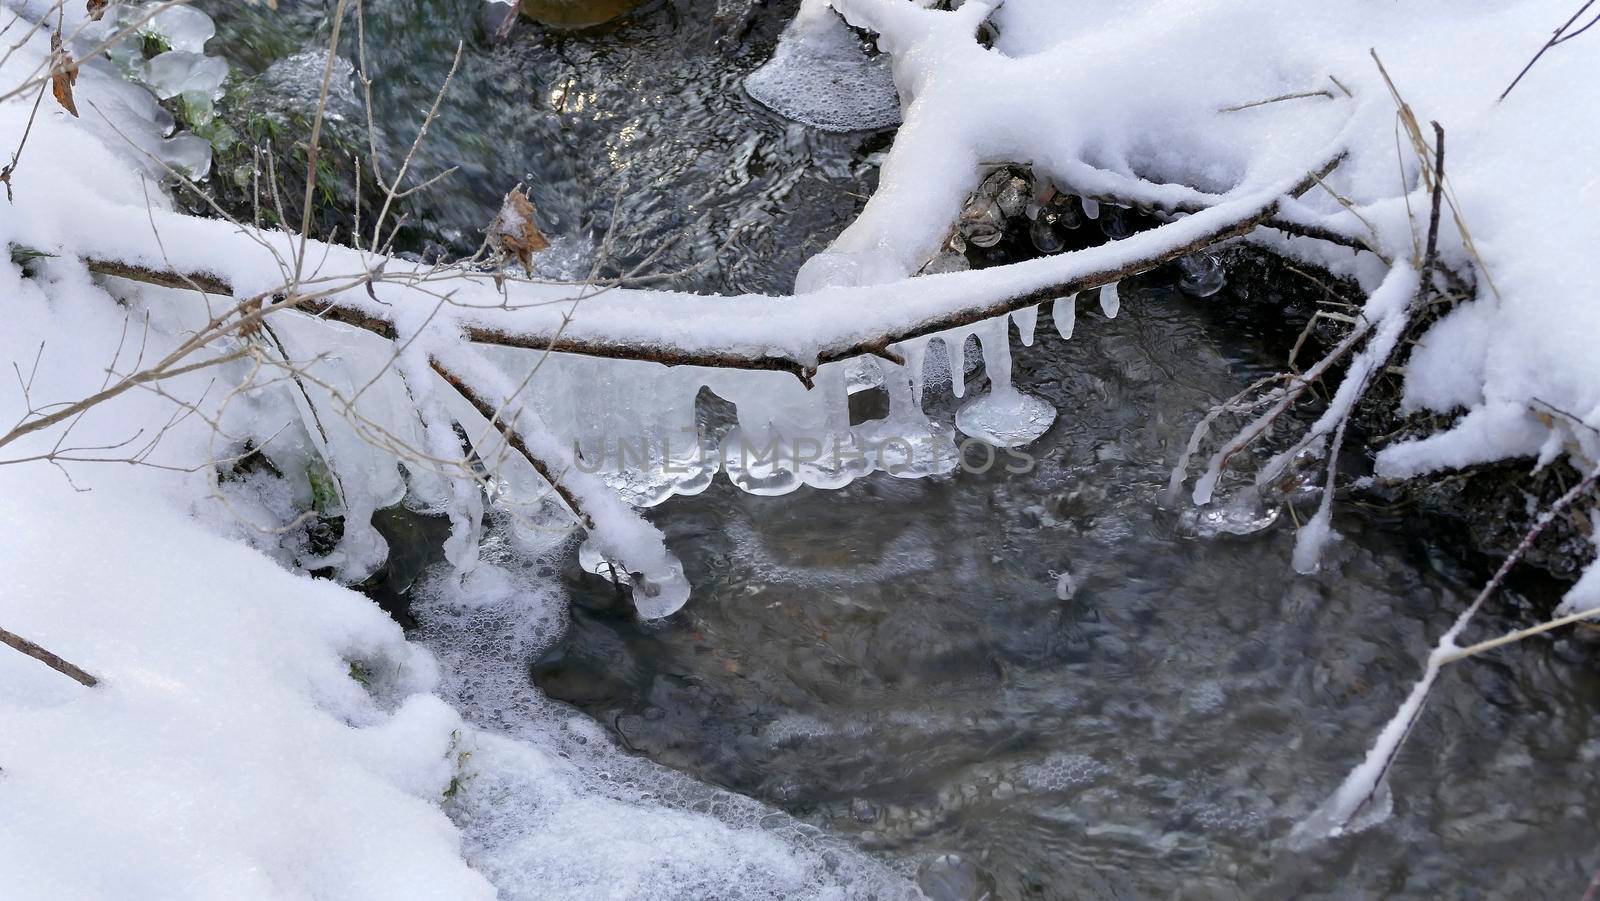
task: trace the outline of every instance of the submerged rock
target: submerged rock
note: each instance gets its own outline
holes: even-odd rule
[[[925,863],[919,870],[917,877],[917,885],[931,901],[981,901],[992,897],[994,889],[992,877],[980,867],[968,859],[956,854],[942,854]]]
[[[520,9],[523,15],[549,26],[560,28],[583,28],[601,24],[617,18],[640,5],[641,0],[520,0]]]

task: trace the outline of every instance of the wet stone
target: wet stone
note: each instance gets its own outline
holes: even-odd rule
[[[918,871],[917,885],[931,901],[982,901],[991,897],[994,889],[993,879],[986,871],[965,857],[954,854],[942,854],[925,863]]]

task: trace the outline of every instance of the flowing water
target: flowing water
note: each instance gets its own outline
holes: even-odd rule
[[[800,265],[854,218],[876,178],[871,156],[888,145],[886,134],[825,134],[779,118],[745,95],[740,81],[767,59],[796,2],[745,0],[654,0],[620,22],[581,32],[549,31],[525,21],[496,46],[485,32],[480,0],[365,0],[366,45],[381,158],[402,160],[450,68],[459,40],[464,54],[438,118],[411,163],[420,180],[459,166],[442,186],[414,198],[410,221],[418,232],[412,249],[472,252],[508,190],[525,183],[547,234],[593,248],[612,230],[607,269],[627,273],[646,260],[649,273],[682,273],[666,281],[683,289],[732,293],[751,291],[787,292]],[[275,63],[311,86],[320,81],[328,21],[321,0],[280,0],[278,13],[229,0],[200,4],[219,21],[219,47],[247,47],[260,52],[235,55],[241,74],[270,71]],[[366,145],[364,121],[352,113],[343,127],[357,146]],[[360,62],[349,25],[340,43],[347,59]]]
[[[652,510],[697,587],[688,609],[659,626],[636,625],[606,584],[572,576],[573,615],[566,636],[529,665],[540,689],[589,713],[633,752],[785,809],[914,872],[935,898],[1262,897],[1578,897],[1597,862],[1597,669],[1579,636],[1527,642],[1447,671],[1392,775],[1393,815],[1362,833],[1297,852],[1282,845],[1289,828],[1336,786],[1419,674],[1421,657],[1472,595],[1481,574],[1452,560],[1441,535],[1347,502],[1336,507],[1337,542],[1318,576],[1292,575],[1290,515],[1250,535],[1226,535],[1155,500],[1198,412],[1277,365],[1284,343],[1229,307],[1232,291],[1196,302],[1151,278],[1124,287],[1121,316],[1106,320],[1086,298],[1074,340],[1063,343],[1041,322],[1039,346],[1018,354],[1015,383],[1057,405],[1056,425],[1021,458],[970,453],[966,472],[915,481],[873,475],[838,491],[755,497],[718,484]],[[858,211],[885,135],[822,135],[771,116],[741,93],[740,78],[765,59],[794,4],[755,5],[748,34],[730,26],[729,0],[659,1],[598,32],[555,34],[524,24],[490,48],[467,0],[368,0],[368,43],[379,122],[419,122],[461,37],[469,42],[443,118],[417,163],[424,175],[458,164],[462,173],[418,208],[427,240],[447,248],[474,244],[505,190],[526,180],[548,231],[589,249],[616,216],[616,265],[624,269],[674,239],[656,269],[700,265],[674,282],[700,290],[777,290]],[[216,3],[224,50],[249,71],[319,40],[323,4],[282,0],[277,51],[258,38],[260,10]],[[1533,583],[1494,602],[1477,635],[1525,624],[1553,589]],[[410,137],[394,126],[387,151],[401,153]]]
[[[1331,791],[1405,695],[1427,649],[1476,591],[1477,574],[1463,571],[1411,524],[1339,504],[1336,523],[1344,534],[1318,576],[1293,576],[1289,517],[1256,535],[1197,537],[1197,523],[1155,502],[1195,412],[1258,375],[1255,348],[1209,309],[1162,285],[1130,290],[1117,320],[1084,312],[1075,339],[1022,354],[1016,381],[1058,405],[1057,426],[1029,448],[1033,468],[912,481],[876,476],[840,490],[758,499],[720,484],[699,497],[669,502],[657,515],[698,589],[688,609],[664,627],[641,627],[612,611],[605,587],[584,584],[567,638],[534,668],[538,685],[608,724],[628,747],[709,781],[774,803],[882,853],[934,869],[979,866],[1004,898],[1195,897],[1577,897],[1593,867],[1600,739],[1592,725],[1599,681],[1588,650],[1571,640],[1533,643],[1457,667],[1439,685],[1393,776],[1394,816],[1366,832],[1298,853],[1281,846],[1287,831]],[[1513,627],[1531,614],[1504,598],[1480,635]]]

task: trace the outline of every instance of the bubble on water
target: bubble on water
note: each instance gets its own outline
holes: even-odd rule
[[[1218,682],[1203,682],[1189,688],[1184,697],[1184,707],[1193,714],[1207,715],[1221,712],[1226,707],[1226,693]]]
[[[1177,262],[1181,275],[1178,288],[1188,294],[1197,297],[1208,297],[1214,295],[1226,285],[1226,279],[1220,257],[1213,253],[1203,251],[1180,257]]]
[[[1055,217],[1051,214],[1043,214],[1030,225],[1029,234],[1030,239],[1035,249],[1044,254],[1055,254],[1064,249],[1066,245],[1065,239],[1055,224]]]
[[[1035,792],[1060,793],[1087,785],[1111,773],[1111,768],[1087,755],[1067,752],[1052,752],[1041,760],[1019,767],[1013,775],[1011,781]]]

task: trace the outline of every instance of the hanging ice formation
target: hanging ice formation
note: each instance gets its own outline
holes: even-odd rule
[[[957,429],[969,439],[1000,447],[1019,447],[1039,438],[1052,424],[1057,413],[1047,402],[1019,391],[1012,382],[1012,322],[1025,345],[1033,342],[1040,310],[1033,308],[891,346],[904,364],[873,356],[822,365],[809,389],[792,374],[774,371],[715,369],[551,354],[542,358],[528,395],[538,415],[575,454],[579,468],[598,474],[633,506],[651,507],[671,497],[702,492],[720,470],[738,488],[756,495],[782,495],[804,486],[833,490],[876,471],[908,479],[950,472],[960,463]],[[965,342],[976,336],[988,385],[965,399],[951,424],[934,421],[924,411],[926,375],[943,379],[944,356],[952,373],[965,373]],[[697,397],[703,387],[735,405],[736,420],[729,428],[713,429],[697,419]],[[888,411],[879,418],[851,424],[850,396],[865,390],[882,390]],[[519,381],[539,357],[504,349],[488,352],[503,371]],[[1052,308],[1058,332],[1071,335],[1071,301],[1057,301]],[[966,395],[963,375],[950,379],[954,396]],[[942,343],[946,354],[928,354],[933,341]]]

